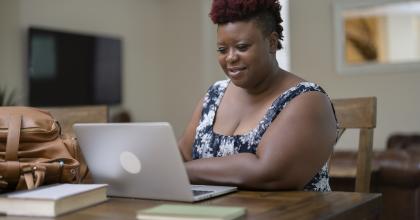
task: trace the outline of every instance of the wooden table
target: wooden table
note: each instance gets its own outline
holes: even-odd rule
[[[381,194],[367,194],[348,192],[329,192],[325,193],[294,191],[280,192],[266,192],[240,191],[234,193],[200,202],[193,204],[200,205],[208,205],[239,206],[246,207],[247,211],[246,219],[291,219],[295,220],[310,219],[362,219],[378,215],[381,208]],[[174,202],[133,199],[116,198],[112,198],[104,203],[65,215],[55,218],[62,220],[80,220],[113,219],[117,220],[130,219],[135,219],[135,214],[137,210],[150,207],[164,203],[176,203]],[[10,216],[8,217],[0,217],[0,219],[14,220],[15,219],[27,219],[29,218],[15,217]],[[35,218],[39,220],[43,218]]]

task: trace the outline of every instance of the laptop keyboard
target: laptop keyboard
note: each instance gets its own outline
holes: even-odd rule
[[[209,193],[213,192],[214,191],[199,190],[192,190],[194,196],[196,196]]]

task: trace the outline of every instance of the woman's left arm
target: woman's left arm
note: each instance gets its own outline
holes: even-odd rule
[[[186,163],[187,171],[191,181],[196,184],[236,185],[242,188],[270,190],[289,189],[302,189],[321,168],[326,162],[331,154],[336,137],[336,123],[330,101],[327,96],[319,92],[306,92],[293,99],[276,118],[265,132],[255,154],[243,153],[225,157],[194,160]]]

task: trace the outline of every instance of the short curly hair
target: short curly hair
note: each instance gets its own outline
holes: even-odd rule
[[[241,21],[248,21],[254,19],[262,29],[263,33],[267,35],[273,32],[277,32],[279,37],[278,46],[277,50],[282,48],[281,40],[283,40],[283,28],[281,24],[284,21],[281,17],[280,12],[281,6],[278,0],[213,0],[212,6],[209,15],[214,24],[225,24],[230,22]]]

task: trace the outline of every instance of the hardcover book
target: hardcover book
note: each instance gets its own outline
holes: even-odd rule
[[[0,213],[3,213],[7,215],[32,216],[38,216],[53,217],[102,202],[107,200],[106,191],[107,184],[57,184],[41,187],[33,190],[19,191],[2,195],[0,197]]]

